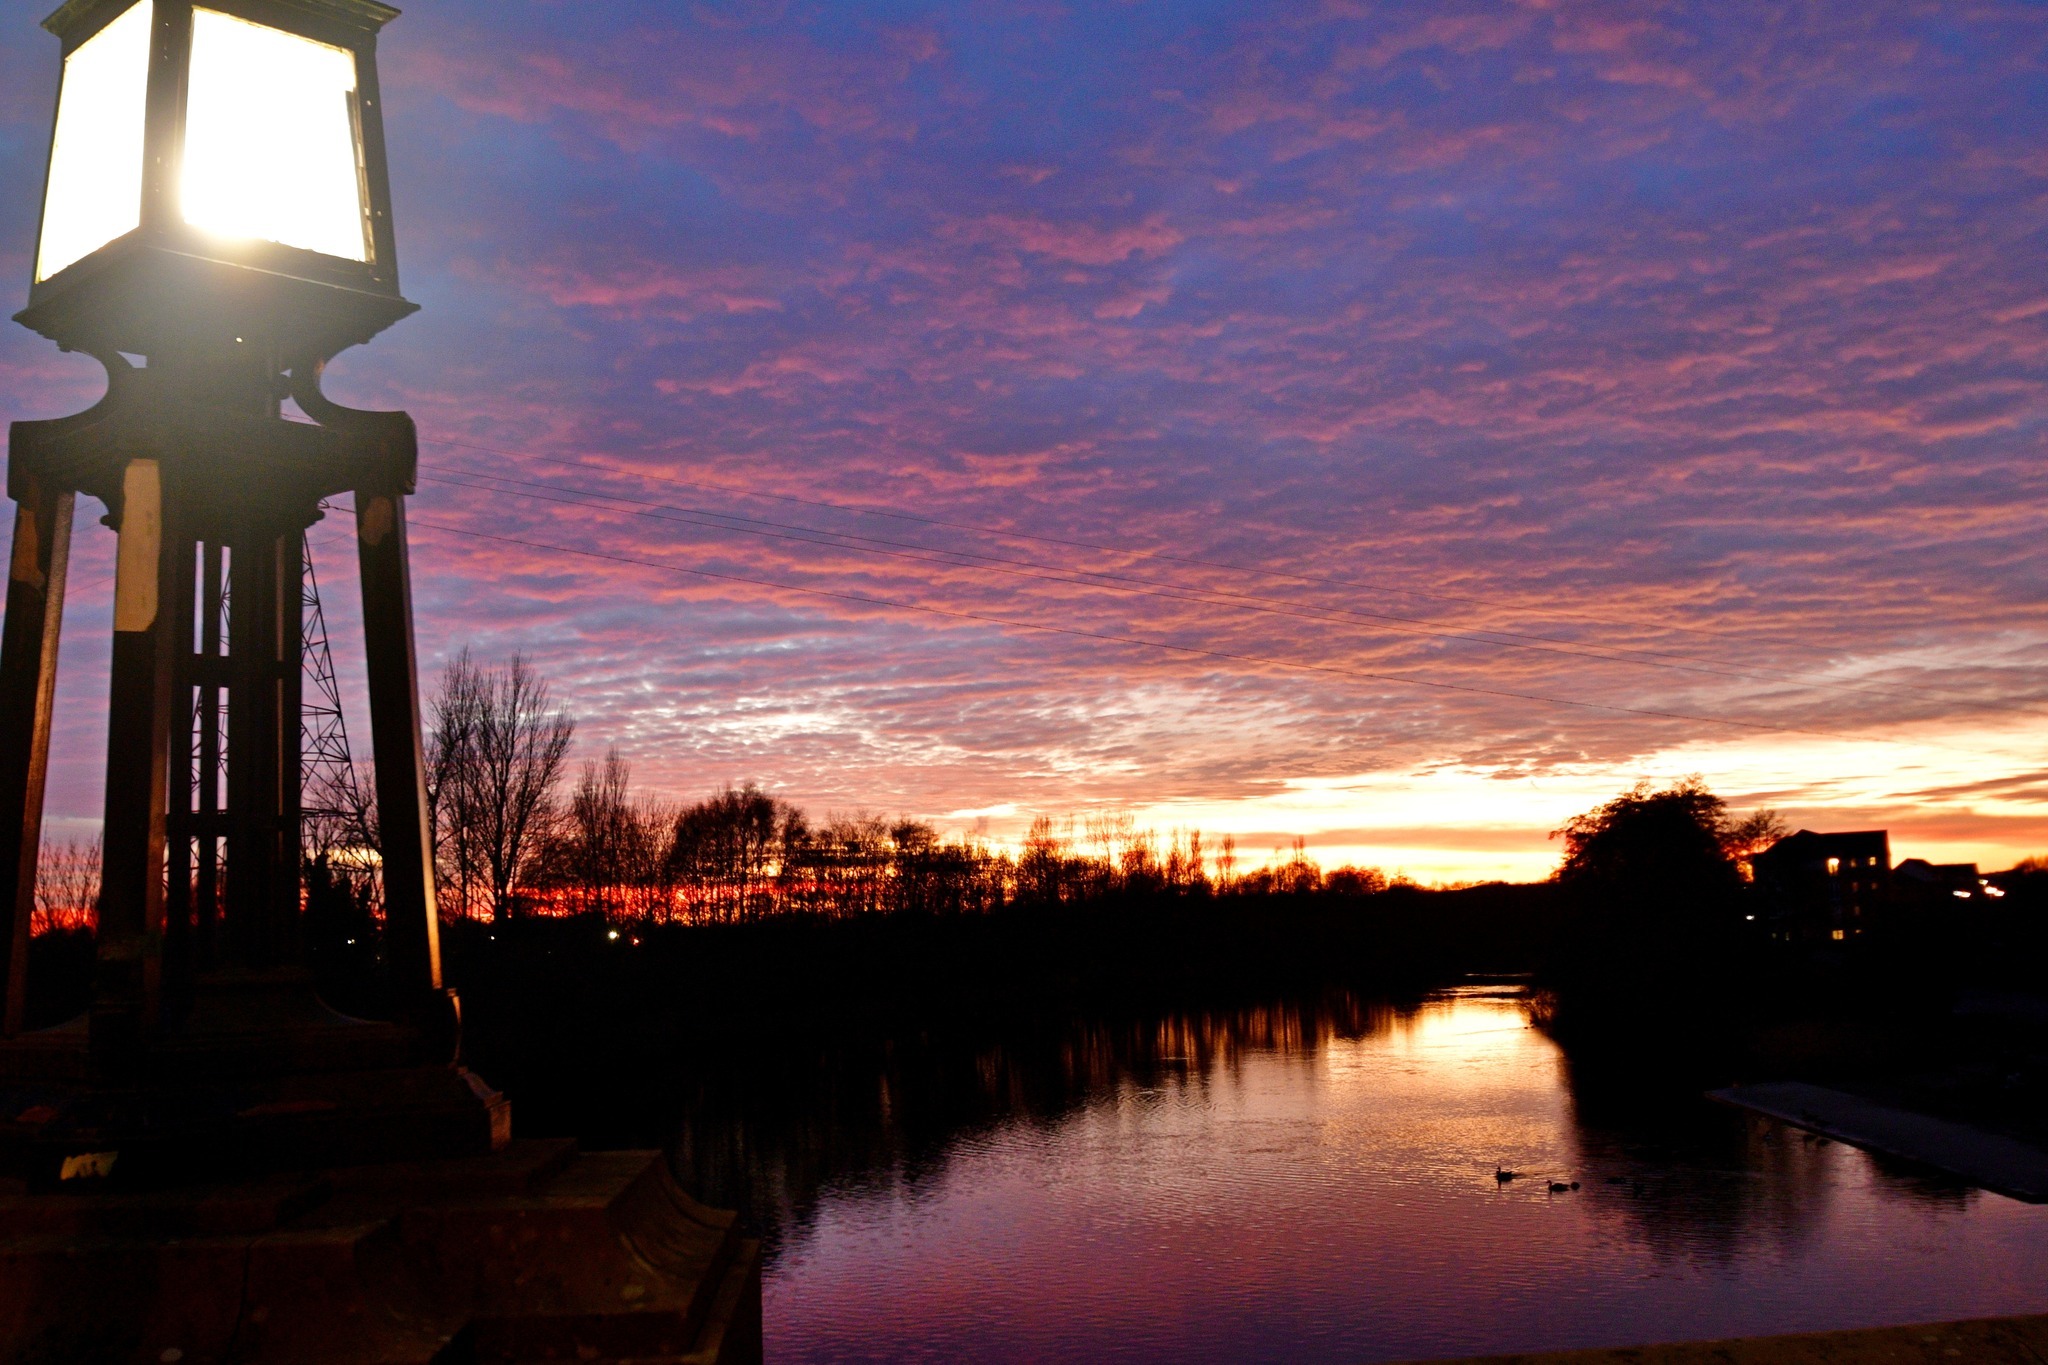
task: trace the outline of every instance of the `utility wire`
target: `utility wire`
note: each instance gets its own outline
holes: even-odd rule
[[[66,583],[66,591],[67,600],[72,592],[112,584],[115,580],[115,575],[110,574],[81,583]],[[331,546],[353,537],[331,537],[323,540],[312,542],[315,547]],[[323,500],[319,505],[323,510],[334,510],[333,505]]]
[[[680,478],[590,461],[502,448],[442,437],[422,438],[423,443],[557,465],[600,474],[794,504],[1011,539],[1234,572],[1273,580],[1396,594],[1423,599],[1525,611],[1524,604],[1484,596],[1415,589],[1394,584],[1295,573],[1230,562],[1070,538],[1054,537],[861,505],[766,491],[718,480]],[[1754,639],[1740,634],[1668,622],[1619,620],[1558,608],[1555,615],[1615,629],[1648,630],[1687,634],[1754,647]],[[1783,646],[1830,657],[1837,651],[1795,640],[1782,642]],[[1673,655],[1667,657],[1685,659],[1693,656]]]
[[[1184,655],[1466,694],[1518,700],[1648,718],[1710,724],[1755,731],[1871,742],[1904,743],[1885,737],[1619,705],[1362,670],[1334,664],[1319,664],[1201,647],[970,612],[663,563],[659,561],[482,532],[409,517],[408,524],[473,539],[791,593],[1017,629],[1170,652]]]
[[[1164,581],[868,537],[577,488],[571,489],[501,475],[460,470],[457,478],[446,473],[422,475],[429,482],[627,514],[660,521],[1036,580],[1335,624],[1362,624],[1371,629],[1471,644],[1750,681],[1792,683],[1804,687],[1916,700],[1940,691],[1981,709],[2048,715],[2048,711],[2012,702],[1992,702],[1932,686],[1915,690],[1767,670],[1730,668],[1681,656],[1609,646],[1587,646],[1513,631],[1449,631],[1423,619],[1343,608],[1296,605],[1268,596],[1180,585]],[[489,479],[493,484],[468,482],[464,479]]]

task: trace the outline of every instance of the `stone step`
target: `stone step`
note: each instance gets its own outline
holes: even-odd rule
[[[553,1359],[743,1365],[760,1360],[759,1244],[740,1236],[734,1215],[700,1206],[677,1186],[658,1153],[577,1153],[570,1144],[520,1142],[489,1156],[330,1173],[298,1184],[278,1180],[144,1197],[46,1195],[0,1201],[0,1357],[150,1362],[273,1361],[286,1365],[444,1365]]]

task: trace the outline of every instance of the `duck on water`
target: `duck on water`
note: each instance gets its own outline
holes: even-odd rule
[[[1579,1190],[1581,1184],[1577,1181],[1568,1181],[1552,1180],[1547,1183],[1548,1192],[1555,1194]],[[1523,1173],[1505,1168],[1497,1163],[1494,1175],[1497,1184],[1504,1185],[1520,1177]]]

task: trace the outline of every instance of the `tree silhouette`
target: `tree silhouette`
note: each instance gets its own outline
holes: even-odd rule
[[[1693,994],[1726,974],[1739,939],[1743,883],[1736,855],[1745,840],[1759,836],[1757,821],[1734,821],[1724,803],[1695,775],[1661,790],[1644,781],[1567,823],[1552,835],[1564,841],[1564,857],[1554,875],[1575,904],[1577,914],[1554,947],[1545,975],[1564,994],[1581,1004],[1599,1001],[1636,1008],[1668,1000],[1674,987]]]
[[[91,841],[43,842],[36,871],[30,932],[36,935],[55,930],[90,929],[96,924],[101,875],[101,840],[96,835]]]
[[[1646,897],[1660,902],[1724,900],[1741,881],[1731,847],[1736,830],[1725,805],[1696,775],[1660,791],[1643,781],[1595,809],[1572,818],[1552,836],[1564,839],[1565,854],[1554,879],[1599,897]]]
[[[1377,870],[1345,867],[1325,875],[1297,838],[1290,858],[1241,878],[1231,837],[1211,856],[1199,829],[1173,830],[1165,839],[1121,809],[1094,810],[1078,821],[1038,816],[1015,856],[972,837],[947,837],[926,821],[861,812],[829,814],[821,823],[751,782],[681,806],[632,795],[629,767],[615,747],[586,764],[565,802],[555,798],[576,723],[552,703],[547,683],[517,654],[499,669],[480,666],[466,649],[448,663],[430,705],[426,784],[441,902],[450,915],[504,921],[515,912],[591,916],[609,923],[738,923],[778,915],[824,917],[986,915],[1021,907],[1146,905],[1229,895],[1373,895],[1389,885]],[[340,809],[331,830],[308,840],[308,875],[356,910],[370,905],[351,860],[354,846],[374,835],[374,807]],[[362,938],[349,918],[340,939]]]
[[[1745,880],[1753,878],[1753,859],[1792,831],[1775,810],[1759,809],[1728,827],[1723,839],[1724,848],[1737,865]]]
[[[431,709],[435,721],[428,754],[428,798],[442,880],[463,913],[473,913],[480,900],[500,923],[512,913],[514,894],[555,813],[554,796],[576,726],[565,711],[552,708],[548,685],[518,653],[503,670],[478,668],[465,648],[446,668]]]
[[[672,911],[671,880],[665,875],[675,814],[657,804],[632,801],[629,790],[630,768],[614,745],[601,761],[587,761],[558,821],[554,837],[540,857],[535,880],[566,894],[573,909],[606,917],[665,918]]]
[[[683,808],[675,818],[667,863],[676,881],[697,889],[700,915],[727,923],[757,917],[768,911],[772,895],[772,875],[781,847],[786,807],[752,783],[737,789],[728,787],[710,798]]]

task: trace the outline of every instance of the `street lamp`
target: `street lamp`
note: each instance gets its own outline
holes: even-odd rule
[[[375,60],[378,33],[398,12],[371,0],[71,0],[46,21],[64,55],[28,306],[16,320],[107,368],[108,394],[84,414],[11,426],[7,490],[18,504],[0,668],[0,1158],[0,1174],[50,1180],[60,1171],[188,1174],[221,1164],[456,1155],[504,1144],[510,1127],[504,1100],[458,1067],[458,1011],[441,984],[404,513],[415,479],[417,439],[409,416],[345,409],[320,392],[324,365],[416,309],[400,295]],[[304,533],[334,497],[355,503],[394,1022],[348,1020],[314,998],[301,944],[301,670]],[[117,534],[102,874],[92,1005],[82,1027],[24,1033],[28,941],[72,507],[78,493],[101,501]],[[9,1088],[34,1082],[44,1101],[9,1107]],[[287,395],[311,422],[283,418]]]
[[[29,306],[18,320],[67,348],[97,353],[256,347],[295,362],[325,358],[364,341],[415,309],[399,293],[375,56],[376,34],[398,11],[366,0],[71,0],[45,22],[63,43],[63,63]]]
[[[441,981],[404,514],[418,455],[411,418],[340,407],[320,392],[325,363],[415,310],[399,293],[375,64],[376,35],[397,12],[368,0],[71,0],[45,23],[62,40],[63,68],[25,325],[106,367],[108,393],[86,413],[10,427],[6,487],[17,505],[0,650],[0,1195],[28,1183],[0,1223],[0,1357],[404,1360],[530,1357],[759,1361],[759,1245],[679,1189],[657,1152],[582,1158],[559,1142],[510,1143],[510,1106],[460,1064],[459,1010]],[[302,535],[334,497],[354,499],[392,1020],[351,1020],[316,998],[300,944]],[[28,947],[71,523],[79,494],[98,500],[117,534],[101,882],[91,1007],[56,1029],[25,1029]],[[54,1190],[112,1184],[184,1190],[78,1201]],[[284,419],[286,396],[310,422]]]

